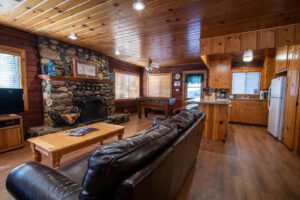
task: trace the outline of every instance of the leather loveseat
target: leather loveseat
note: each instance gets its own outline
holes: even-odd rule
[[[22,164],[11,171],[7,178],[6,183],[7,190],[17,199],[38,200],[45,199],[74,200],[72,199],[101,200],[125,200],[130,199],[134,200],[175,199],[189,171],[195,162],[201,140],[204,127],[205,114],[200,109],[194,109],[189,111],[185,111],[168,119],[161,121],[153,127],[143,131],[132,137],[123,140],[117,141],[101,146],[90,156],[83,158],[63,167],[56,171],[38,163],[30,162]]]

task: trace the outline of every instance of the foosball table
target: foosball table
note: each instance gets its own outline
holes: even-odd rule
[[[139,118],[141,118],[142,112],[143,110],[146,118],[147,117],[148,111],[151,110],[155,110],[164,111],[165,117],[168,117],[173,115],[176,98],[155,97],[143,97],[141,98],[137,98],[136,101],[137,99],[138,114]]]

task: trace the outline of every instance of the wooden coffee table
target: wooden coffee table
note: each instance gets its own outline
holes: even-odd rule
[[[98,143],[102,144],[103,140],[117,136],[120,141],[123,137],[125,127],[111,124],[103,123],[97,123],[84,126],[85,127],[91,127],[99,129],[98,131],[92,132],[87,134],[83,136],[79,136],[77,137],[64,134],[70,130],[69,130],[55,133],[37,137],[28,139],[30,143],[33,154],[33,158],[35,162],[41,162],[41,154],[45,155],[50,156],[53,168],[56,169],[60,167],[60,160],[63,155],[70,153],[82,148],[89,146],[93,144]],[[76,128],[77,129],[84,127],[81,127]],[[72,129],[71,130],[76,130]]]

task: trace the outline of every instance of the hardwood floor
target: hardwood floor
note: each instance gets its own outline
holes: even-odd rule
[[[275,140],[267,131],[265,127],[243,125],[237,124],[230,124],[228,137],[225,143],[213,141],[202,140],[197,161],[189,175],[179,195],[178,200],[182,200],[189,199],[193,200],[206,199],[256,199],[300,199],[300,157],[291,152],[281,143]]]
[[[228,138],[225,143],[221,142],[206,140],[202,140],[197,161],[186,180],[177,200],[222,199],[300,199],[300,157],[288,150],[284,145],[277,141],[268,134],[265,127],[230,124]],[[13,151],[0,154],[0,192],[1,200],[7,200],[14,199],[6,192],[5,185],[5,181],[8,174],[14,167],[22,163],[32,160],[32,155],[27,142],[24,148]],[[139,120],[136,115],[132,115],[130,121],[122,124],[126,126],[124,137],[128,137],[152,125],[153,114],[149,114],[148,119],[143,118]],[[62,165],[69,163],[94,151],[98,146],[94,145],[84,150],[72,153],[62,158]],[[51,161],[46,157],[43,157],[42,163],[49,166]],[[112,141],[108,140],[105,143]]]

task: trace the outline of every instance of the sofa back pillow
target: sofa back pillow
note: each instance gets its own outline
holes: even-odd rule
[[[174,123],[176,124],[179,131],[180,132],[186,130],[195,120],[195,115],[192,113],[188,111],[184,111],[179,114],[174,116],[168,120],[165,121],[169,123]]]
[[[97,149],[90,158],[88,169],[83,182],[83,189],[79,199],[95,200],[93,199],[112,199],[118,184],[127,177],[140,168],[156,154],[163,149],[178,136],[178,130],[176,124],[172,123],[165,123],[162,125],[158,125],[148,132],[143,134],[140,134],[136,136],[104,145]]]

